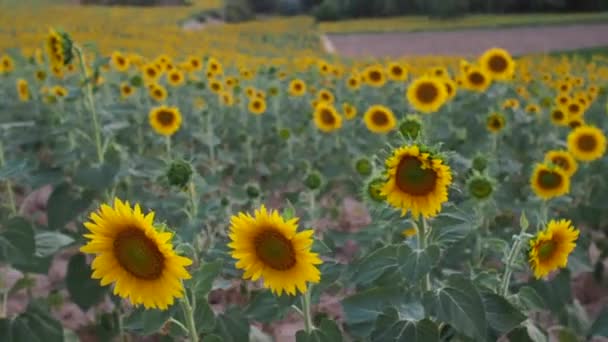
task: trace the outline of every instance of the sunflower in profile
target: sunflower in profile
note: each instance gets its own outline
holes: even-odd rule
[[[354,106],[346,102],[342,104],[342,108],[344,115],[347,120],[351,120],[355,118],[357,114],[357,108]]]
[[[30,92],[29,88],[28,83],[25,79],[18,79],[16,83],[16,86],[18,97],[21,102],[25,102],[29,101],[30,97]]]
[[[397,122],[393,113],[391,109],[381,105],[373,105],[368,109],[364,115],[364,121],[367,127],[371,132],[383,134],[392,131],[396,126]]]
[[[487,117],[486,123],[486,127],[489,131],[493,133],[497,133],[501,131],[505,126],[506,121],[504,116],[500,113],[493,113]]]
[[[558,126],[566,126],[568,123],[568,119],[567,115],[564,110],[560,107],[556,107],[551,111],[550,118],[552,123]]]
[[[177,69],[176,69],[169,71],[167,74],[167,80],[169,84],[170,85],[174,87],[178,87],[182,85],[183,84],[185,80],[183,72]]]
[[[396,62],[392,62],[390,63],[389,63],[386,69],[387,69],[388,75],[391,80],[396,81],[403,81],[407,80],[408,76],[408,72],[405,66],[404,66],[400,63]]]
[[[567,194],[570,190],[570,178],[564,170],[556,165],[544,163],[545,164],[537,164],[532,174],[530,181],[534,193],[539,197],[546,200]]]
[[[576,246],[576,242],[579,236],[579,230],[574,227],[570,220],[561,219],[563,220],[551,220],[543,231],[538,232],[536,236],[530,240],[529,245],[530,249],[528,255],[530,266],[534,272],[534,276],[538,279],[545,277],[554,271],[560,268],[564,268],[567,266],[568,258]]]
[[[545,156],[545,161],[553,164],[557,166],[563,170],[566,174],[569,177],[573,176],[576,172],[578,168],[578,164],[575,159],[569,151],[563,150],[552,150],[547,152]]]
[[[476,66],[471,66],[468,71],[465,75],[465,83],[467,88],[479,92],[484,92],[488,89],[491,84],[492,79],[489,74],[482,69]]]
[[[588,162],[596,160],[602,157],[606,151],[606,144],[607,142],[606,137],[600,129],[596,127],[588,125],[580,125],[570,132],[567,139],[568,149],[577,160]]]
[[[179,130],[182,121],[182,117],[180,112],[178,108],[174,107],[162,106],[152,108],[149,114],[149,122],[152,127],[158,134],[166,136],[170,136]]]
[[[413,81],[409,86],[407,90],[407,98],[410,104],[417,110],[424,113],[432,113],[438,111],[446,101],[448,97],[447,91],[442,79],[435,77],[423,76]]]
[[[368,67],[363,71],[365,78],[367,84],[373,87],[381,87],[385,85],[386,81],[386,77],[384,69],[381,65],[372,65]]]
[[[248,109],[252,114],[259,115],[263,114],[266,110],[267,105],[265,100],[261,98],[252,98],[254,99],[250,99],[248,105]]]
[[[185,267],[193,263],[190,259],[177,255],[171,243],[172,233],[159,231],[154,225],[154,211],[144,215],[137,203],[133,208],[127,203],[115,198],[113,207],[103,203],[98,211],[90,215],[90,220],[83,225],[91,232],[83,236],[91,241],[79,249],[81,252],[95,255],[92,265],[93,272],[92,279],[99,279],[102,286],[114,283],[114,294],[127,299],[134,305],[143,305],[146,309],[153,308],[165,310],[174,303],[174,298],[182,298],[184,294],[182,280],[192,278]]]
[[[484,72],[494,79],[497,80],[510,80],[515,71],[515,63],[508,51],[498,48],[491,48],[482,54],[482,55],[479,59],[479,63]]]
[[[69,63],[72,57],[71,47],[71,42],[68,38],[66,34],[60,33],[53,29],[50,29],[45,43],[47,55],[48,55],[51,66],[56,67],[61,67]]]
[[[314,123],[322,132],[329,133],[341,128],[342,124],[342,118],[335,109],[333,105],[327,103],[321,102],[316,105],[313,115]]]
[[[122,72],[124,72],[128,70],[130,66],[130,61],[128,58],[118,51],[116,51],[112,53],[111,58],[111,63],[115,70]]]
[[[437,215],[441,209],[442,204],[448,200],[448,188],[452,182],[452,176],[450,167],[444,164],[443,160],[427,152],[421,151],[419,146],[415,145],[398,147],[386,161],[387,178],[381,189],[381,195],[386,197],[386,201],[393,206],[401,210],[404,216],[409,210],[416,219],[421,215],[428,218]]]
[[[155,101],[160,102],[164,101],[167,97],[167,91],[162,85],[158,84],[152,84],[149,88],[149,94]]]
[[[446,91],[447,95],[447,100],[450,100],[455,97],[458,89],[458,87],[455,81],[448,77],[446,77],[442,79],[442,80],[445,86]]]
[[[319,102],[330,103],[328,104],[333,104],[335,100],[335,96],[327,89],[322,89],[317,93],[317,97],[316,97]]]
[[[130,97],[134,92],[134,88],[127,82],[122,82],[120,85],[120,93],[122,98],[125,99]]]
[[[322,261],[316,253],[311,252],[314,230],[297,231],[297,218],[286,220],[275,210],[268,211],[263,204],[260,209],[255,211],[254,217],[247,213],[241,213],[231,217],[231,223],[229,235],[231,241],[227,246],[232,249],[231,254],[236,261],[236,268],[244,270],[243,278],[255,281],[261,278],[265,288],[269,288],[274,294],[280,295],[284,292],[294,296],[298,291],[303,294],[307,292],[309,283],[316,283],[320,281],[321,274],[317,267]]]

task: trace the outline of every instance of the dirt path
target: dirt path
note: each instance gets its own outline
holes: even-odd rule
[[[339,35],[332,34],[328,36],[330,42],[338,53],[345,56],[354,57],[375,56],[373,57],[390,56],[450,55],[467,56],[477,55],[490,47],[500,47],[505,48],[513,54],[538,53],[559,50],[566,50],[602,46],[608,46],[608,24],[588,24],[582,25],[514,28],[502,29],[478,29],[438,32],[401,32]]]

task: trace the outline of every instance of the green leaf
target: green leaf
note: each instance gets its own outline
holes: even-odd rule
[[[432,321],[428,319],[424,319],[419,321],[400,320],[398,312],[395,309],[391,308],[377,318],[375,328],[371,336],[371,341],[377,342],[386,341],[419,342],[430,342],[439,341],[439,330],[437,325]]]
[[[194,273],[193,278],[194,286],[194,290],[197,296],[206,296],[212,289],[213,283],[215,279],[220,273],[222,271],[223,263],[222,261],[215,261],[211,262],[202,262],[198,270]]]
[[[10,160],[6,162],[2,168],[0,168],[0,181],[5,181],[3,180],[15,178],[22,175],[26,172],[28,168],[28,164],[27,160],[19,160]]]
[[[24,219],[19,217],[16,217],[11,219],[2,225],[4,228],[0,233],[0,261],[6,261],[13,265],[18,264],[27,265],[34,259],[35,247],[34,232],[31,224]]]
[[[207,335],[202,338],[201,342],[223,342],[223,340],[220,336],[213,334],[209,335]]]
[[[522,326],[517,328],[513,330],[507,335],[510,341],[525,342],[547,342],[548,340],[545,334],[535,325],[531,321],[526,321]]]
[[[365,322],[375,321],[378,315],[382,314],[384,307],[391,304],[396,305],[403,296],[403,289],[400,287],[393,287],[385,288],[374,288],[359,292],[351,296],[345,298],[342,302],[342,306],[346,316],[346,321],[350,324]]]
[[[206,296],[201,297],[197,297],[196,307],[194,314],[196,327],[198,333],[208,333],[212,331],[215,327],[216,322],[214,313],[207,300]]]
[[[544,300],[533,287],[528,286],[524,286],[519,289],[517,296],[518,301],[525,309],[530,310],[544,310],[547,306]]]
[[[493,293],[483,293],[481,294],[485,310],[487,319],[490,326],[497,331],[502,334],[506,333],[516,327],[527,318],[525,316],[503,297]]]
[[[114,163],[106,163],[102,165],[85,167],[78,169],[73,177],[74,183],[85,188],[97,191],[103,191],[111,186],[120,167],[117,161]]]
[[[599,336],[608,337],[608,308],[604,308],[604,310],[599,314],[597,318],[593,323],[589,331],[588,335],[593,336]]]
[[[327,319],[323,319],[319,327],[310,333],[303,330],[298,331],[296,334],[296,342],[342,342],[342,335],[335,321]]]
[[[485,340],[487,333],[487,325],[482,298],[471,281],[459,275],[453,275],[448,278],[445,286],[439,289],[436,296],[427,300],[427,305],[432,312],[435,312],[436,317],[441,321],[449,323],[454,329],[466,336],[479,340]]]
[[[48,201],[47,214],[48,212],[48,227],[56,230],[61,229],[78,215],[89,207],[93,199],[92,193],[84,193],[78,196],[72,192],[69,185],[64,183],[55,188]]]
[[[85,255],[80,253],[71,257],[68,265],[66,279],[66,286],[72,300],[81,308],[85,311],[102,300],[107,288],[100,285],[99,280],[93,279],[91,278],[92,272],[91,268],[86,262]]]
[[[245,315],[249,317],[251,320],[265,323],[270,322],[278,318],[282,313],[277,298],[269,291],[264,290],[253,293],[253,298],[246,307],[244,311]]]
[[[565,306],[567,304],[572,302],[572,298],[570,278],[570,273],[567,269],[563,269],[552,279],[548,281],[542,280],[536,280],[529,285],[537,292],[547,305],[548,309],[556,313],[560,312]]]
[[[174,306],[167,310],[145,309],[141,307],[138,307],[128,316],[124,319],[124,328],[125,330],[134,332],[141,335],[150,335],[159,331],[171,316],[174,310]]]
[[[239,309],[232,307],[225,312],[225,313],[218,316],[214,333],[220,336],[224,342],[235,342],[248,341],[249,337],[249,331],[250,327],[247,319]]]
[[[0,335],[3,341],[12,342],[19,342],[23,341],[32,342],[64,342],[63,329],[61,324],[52,317],[47,306],[39,300],[33,300],[28,306],[26,311],[18,316],[13,320],[0,320]]]
[[[72,243],[74,239],[64,234],[58,232],[44,231],[46,232],[37,233],[35,236],[36,256],[41,257],[47,257],[53,255],[62,248]]]
[[[463,239],[477,226],[473,218],[461,209],[453,207],[450,207],[445,210],[432,221],[433,228],[430,239],[431,243],[436,243],[441,246],[447,246]]]
[[[400,247],[399,256],[399,261],[401,271],[408,282],[416,282],[423,278],[427,274],[431,271],[432,267],[439,260],[440,251],[438,247],[433,245],[422,250],[418,249],[412,250],[404,245]]]
[[[385,272],[398,266],[397,259],[397,255],[400,248],[406,249],[412,251],[406,246],[389,245],[378,249],[372,252],[366,256],[356,264],[353,267],[353,275],[352,282],[356,284],[367,285],[371,284]]]

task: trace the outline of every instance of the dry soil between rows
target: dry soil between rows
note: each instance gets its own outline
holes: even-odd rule
[[[490,47],[502,47],[516,55],[520,54],[541,53],[559,50],[567,50],[603,46],[608,46],[608,24],[580,24],[581,25],[533,27],[495,29],[472,29],[453,31],[415,32],[366,33],[358,34],[331,34],[327,36],[336,53],[350,57],[381,57],[386,56],[395,57],[406,56],[447,55],[470,56],[477,55]]]

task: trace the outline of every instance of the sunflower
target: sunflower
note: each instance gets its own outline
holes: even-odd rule
[[[381,189],[381,195],[386,197],[386,201],[393,206],[402,210],[402,215],[406,214],[409,209],[416,219],[421,215],[425,217],[432,217],[438,214],[442,205],[448,198],[448,187],[453,182],[450,167],[444,164],[442,160],[426,152],[422,152],[417,145],[398,147],[386,161],[387,173],[387,179]]]
[[[563,109],[559,107],[556,108],[555,108],[551,111],[550,118],[552,123],[558,126],[566,126],[568,117]]]
[[[606,137],[600,129],[596,127],[588,125],[581,125],[570,132],[567,139],[568,149],[577,160],[588,162],[596,160],[602,157],[606,151]]]
[[[223,83],[216,79],[214,79],[209,82],[209,87],[213,93],[219,94],[220,93],[224,91]]]
[[[540,106],[536,104],[528,104],[525,108],[525,110],[527,113],[534,114],[540,114]]]
[[[29,101],[30,97],[30,92],[29,88],[28,83],[25,79],[18,79],[16,83],[16,87],[19,99],[21,102],[25,102]]]
[[[417,233],[417,229],[414,227],[404,229],[401,233],[403,237],[404,236],[405,238],[409,238],[416,235]]]
[[[359,89],[360,87],[361,81],[359,76],[357,75],[351,75],[347,80],[347,86],[349,90],[354,91]]]
[[[187,64],[189,65],[190,70],[196,71],[200,71],[202,68],[203,63],[202,62],[200,58],[201,57],[193,56],[189,56],[187,60]]]
[[[388,64],[387,69],[389,78],[394,81],[403,81],[407,80],[408,76],[408,72],[406,68],[400,63],[396,62],[392,62]]]
[[[35,78],[40,82],[44,82],[46,80],[47,76],[47,75],[46,71],[42,70],[37,70],[35,74]]]
[[[371,132],[378,133],[387,133],[394,129],[397,123],[394,115],[391,109],[381,105],[373,105],[368,109],[364,115],[364,121],[367,127]]]
[[[52,29],[50,29],[45,43],[47,55],[48,55],[51,66],[64,66],[69,59],[71,51],[68,51],[68,47],[64,36],[56,31]]]
[[[14,69],[14,62],[12,58],[8,55],[3,55],[0,59],[0,73],[8,73],[13,71]]]
[[[314,230],[308,230],[297,232],[297,218],[286,220],[273,210],[269,211],[262,205],[260,209],[255,211],[254,217],[247,213],[241,213],[231,217],[231,223],[229,235],[231,241],[227,246],[232,249],[231,256],[237,260],[236,268],[244,270],[243,278],[256,281],[262,277],[264,287],[269,288],[273,293],[280,295],[284,292],[291,295],[296,295],[297,291],[305,294],[307,290],[307,283],[319,283],[321,274],[317,267],[322,261],[316,253],[311,252]]]
[[[425,76],[423,76],[413,81],[409,86],[407,90],[407,98],[410,104],[417,110],[424,113],[430,113],[438,111],[448,98],[447,90],[441,78]]]
[[[180,112],[178,108],[174,107],[163,106],[159,106],[151,109],[149,115],[149,122],[152,127],[158,134],[166,136],[170,136],[179,130],[182,121],[182,117]]]
[[[483,53],[479,59],[479,63],[486,74],[496,80],[509,80],[514,73],[515,69],[515,63],[508,51],[498,48],[492,48]]]
[[[68,90],[65,88],[61,86],[53,86],[51,89],[51,93],[56,97],[61,98],[66,97],[68,94]]]
[[[149,94],[155,101],[160,102],[164,101],[167,97],[167,93],[166,89],[162,86],[158,84],[152,84],[149,89]]]
[[[329,133],[338,129],[342,126],[342,119],[332,104],[322,102],[318,103],[314,110],[313,117],[315,125],[322,131],[326,133]]]
[[[493,113],[487,117],[486,123],[486,127],[489,131],[493,133],[497,133],[501,131],[505,126],[505,116],[500,113]]]
[[[134,88],[127,82],[122,82],[120,85],[120,93],[122,98],[125,99],[131,96],[134,92]]]
[[[160,77],[161,73],[162,72],[158,69],[157,69],[156,65],[149,63],[151,64],[147,64],[142,67],[142,72],[146,81],[146,83],[150,83],[154,82]]]
[[[354,106],[346,102],[342,104],[342,107],[344,115],[347,120],[350,120],[355,118],[357,114],[357,108]]]
[[[207,66],[207,72],[212,74],[213,75],[222,75],[223,73],[223,67],[219,62],[218,60],[212,57],[208,59]]]
[[[449,75],[448,71],[445,67],[441,66],[436,66],[438,67],[434,67],[429,71],[430,76],[440,77],[441,78],[445,78],[449,77]]]
[[[111,61],[113,66],[117,71],[124,72],[128,70],[130,66],[130,62],[129,59],[118,51],[116,51],[112,53],[111,57]]]
[[[248,109],[252,114],[259,115],[263,114],[266,110],[267,105],[265,100],[260,98],[249,99]]]
[[[537,164],[530,179],[531,186],[536,195],[545,200],[546,200],[566,194],[570,191],[570,178],[562,168],[552,164],[548,164]]]
[[[335,99],[334,95],[327,89],[321,89],[317,94],[317,99],[319,102],[323,102],[327,103],[332,104],[334,103]]]
[[[490,75],[480,68],[475,66],[471,66],[465,76],[466,88],[479,92],[485,92],[491,84],[491,79]]]
[[[573,176],[576,172],[578,168],[578,164],[572,154],[567,151],[563,150],[552,150],[547,152],[545,156],[545,162],[549,162],[557,166],[563,170],[566,174],[569,177]]]
[[[566,268],[569,256],[575,248],[577,240],[580,232],[572,224],[570,220],[551,220],[548,224],[545,230],[538,232],[536,236],[529,242],[530,248],[528,256],[530,265],[537,279],[543,278],[552,272],[560,268]]]
[[[565,81],[561,80],[563,81],[558,81],[556,84],[556,88],[559,92],[563,94],[567,94],[571,89],[572,88],[569,82]]]
[[[446,91],[447,95],[447,100],[450,100],[456,96],[457,91],[458,87],[455,81],[448,77],[446,77],[442,79],[442,80],[445,86]]]
[[[168,72],[167,77],[168,84],[174,87],[178,87],[182,85],[184,82],[184,74],[179,70],[175,69]]]
[[[92,265],[93,272],[92,278],[99,279],[102,286],[114,283],[114,294],[127,299],[134,305],[143,305],[146,309],[153,308],[165,310],[173,304],[175,298],[182,298],[184,294],[182,280],[192,278],[185,267],[193,263],[190,259],[177,255],[171,243],[172,233],[159,231],[153,226],[154,212],[144,215],[137,203],[132,209],[129,203],[116,198],[113,207],[103,203],[97,212],[90,215],[90,221],[83,224],[91,233],[83,235],[89,240],[79,251],[95,255]]]
[[[289,95],[294,96],[304,96],[306,93],[306,83],[300,79],[296,79],[289,82]]]
[[[584,121],[580,118],[569,118],[568,121],[568,126],[572,129],[574,129],[583,125],[584,125]]]
[[[366,82],[369,85],[373,87],[383,87],[386,82],[386,77],[384,69],[381,65],[373,65],[366,68],[363,72],[365,76]]]
[[[579,117],[584,113],[584,106],[580,104],[580,103],[573,99],[572,99],[563,107],[565,108],[568,115],[568,118],[572,118]]]
[[[222,104],[227,107],[232,107],[235,103],[235,99],[232,93],[231,92],[223,91],[218,94]]]

